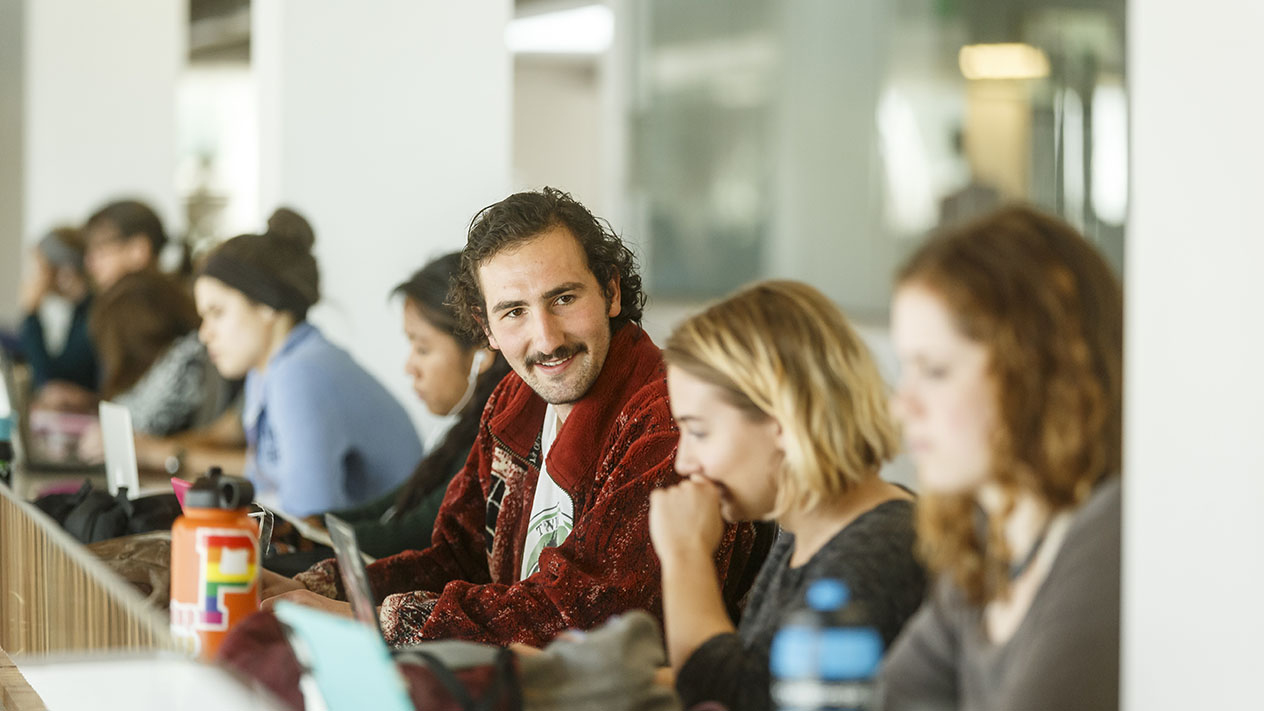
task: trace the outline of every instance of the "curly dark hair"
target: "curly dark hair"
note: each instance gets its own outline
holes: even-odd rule
[[[975,504],[971,495],[925,493],[919,501],[919,542],[931,568],[951,575],[972,602],[981,604],[1008,594],[1008,552],[1003,534],[1017,492],[1033,494],[1056,512],[1082,504],[1100,479],[1120,472],[1122,451],[1123,303],[1121,285],[1102,255],[1066,222],[1027,206],[1008,207],[931,238],[906,262],[897,279],[897,289],[912,284],[927,288],[943,300],[964,336],[987,347],[998,400],[999,426],[993,436],[990,479],[1011,495],[1006,513],[990,518],[985,531],[976,529]]]
[[[568,193],[552,187],[546,187],[541,190],[516,193],[479,211],[471,221],[465,247],[461,253],[461,267],[449,293],[449,303],[460,319],[463,330],[479,345],[486,345],[487,339],[483,330],[485,306],[477,271],[485,261],[510,246],[533,239],[553,227],[564,226],[578,240],[585,254],[588,267],[609,298],[612,294],[607,287],[613,279],[619,278],[621,312],[611,320],[612,331],[629,322],[640,324],[646,299],[634,255],[606,220],[597,217]]]

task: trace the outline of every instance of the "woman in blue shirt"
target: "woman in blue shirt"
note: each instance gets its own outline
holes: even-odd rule
[[[246,474],[255,484],[259,500],[298,517],[362,504],[393,490],[406,480],[423,451],[417,434],[403,407],[344,350],[331,344],[306,317],[309,308],[319,300],[319,273],[311,248],[315,237],[305,220],[288,210],[278,210],[265,234],[236,236],[212,251],[199,271],[194,290],[202,324],[199,333],[217,369],[228,379],[246,377],[243,422],[248,444]]]

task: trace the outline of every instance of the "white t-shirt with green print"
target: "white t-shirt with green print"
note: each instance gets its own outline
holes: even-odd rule
[[[554,406],[550,404],[546,409],[541,442],[541,466],[525,540],[523,564],[520,578],[524,579],[538,571],[540,554],[544,548],[561,545],[573,529],[573,504],[570,497],[548,474],[546,462],[550,450],[561,424]]]

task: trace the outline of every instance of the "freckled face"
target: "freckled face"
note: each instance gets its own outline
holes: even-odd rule
[[[973,493],[987,478],[991,462],[991,443],[997,420],[997,394],[988,370],[988,353],[984,346],[965,337],[959,330],[951,313],[936,292],[912,283],[897,290],[892,307],[892,336],[902,371],[893,402],[893,410],[901,422],[907,443],[917,468],[919,481],[927,490],[943,493]]]

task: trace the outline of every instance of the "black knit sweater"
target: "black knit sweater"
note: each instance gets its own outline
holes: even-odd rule
[[[769,651],[773,637],[787,613],[804,607],[804,593],[811,583],[822,578],[843,579],[888,647],[921,602],[927,586],[924,571],[914,558],[914,504],[908,500],[888,501],[859,516],[798,568],[788,567],[794,548],[794,536],[783,532],[765,562],[754,585],[737,633],[717,635],[700,646],[686,661],[677,678],[677,688],[686,708],[704,701],[720,701],[731,711],[765,711],[771,708],[769,692]]]

